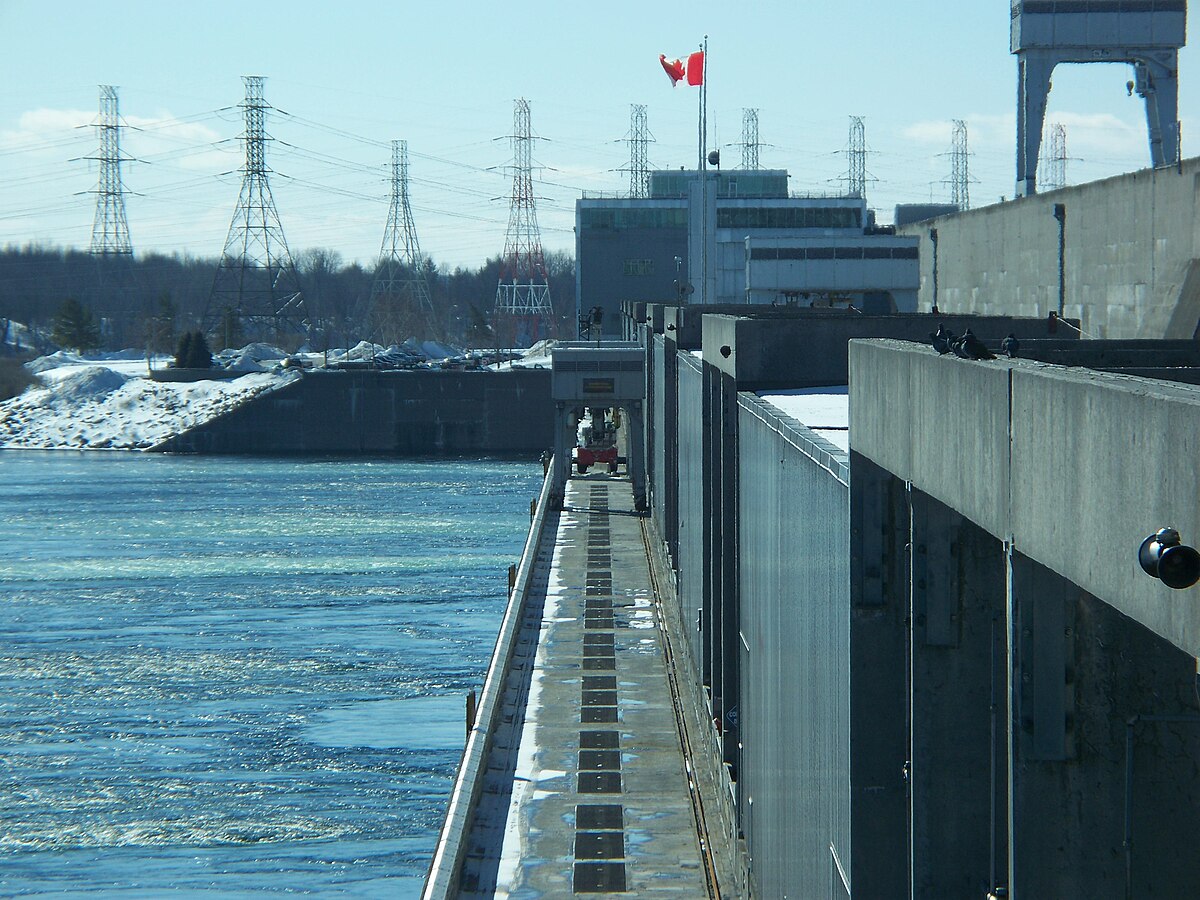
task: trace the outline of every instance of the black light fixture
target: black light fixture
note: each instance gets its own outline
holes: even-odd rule
[[[1167,586],[1174,589],[1186,589],[1200,581],[1200,553],[1195,548],[1183,545],[1178,530],[1166,526],[1146,538],[1139,547],[1138,560],[1143,570],[1149,575],[1159,579]]]

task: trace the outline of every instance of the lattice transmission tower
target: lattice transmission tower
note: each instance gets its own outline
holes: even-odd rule
[[[961,210],[970,209],[969,186],[970,181],[969,168],[968,133],[966,122],[962,120],[953,120],[953,128],[951,158],[951,173],[952,203]]]
[[[419,328],[424,329],[430,337],[440,337],[424,265],[425,260],[421,251],[409,199],[408,141],[392,141],[390,208],[371,293],[369,321],[372,333],[380,333],[389,343],[402,340],[411,335]]]
[[[852,197],[865,199],[867,172],[867,152],[865,136],[865,121],[863,117],[851,116],[850,123],[847,155],[848,157],[848,194]]]
[[[1066,173],[1068,158],[1066,128],[1062,123],[1055,123],[1052,127],[1049,137],[1049,150],[1041,156],[1040,171],[1037,183],[1046,191],[1064,188],[1067,184]]]
[[[555,328],[547,271],[537,220],[532,175],[532,128],[529,102],[523,98],[515,101],[513,133],[511,137],[513,156],[513,181],[509,222],[494,309],[497,336],[502,339],[510,337],[514,345],[526,342],[530,344],[553,335]]]
[[[100,161],[99,178],[96,190],[97,202],[91,244],[91,253],[100,256],[132,256],[132,246],[126,214],[124,198],[126,193],[121,174],[122,155],[120,148],[121,123],[117,88],[102,84],[99,88],[99,114],[96,126],[100,140],[99,156],[88,158]]]
[[[743,110],[742,138],[742,169],[755,170],[760,169],[759,156],[760,151],[758,109],[747,108]]]
[[[270,170],[266,161],[266,115],[271,106],[264,100],[263,76],[243,76],[246,92],[243,104],[245,159],[241,189],[207,306],[203,328],[226,347],[241,341],[296,342],[297,336],[306,334],[309,323],[296,268],[285,238],[268,180]]]
[[[643,104],[631,104],[631,122],[628,140],[630,147],[630,159],[629,168],[630,180],[629,197],[634,198],[648,198],[650,194],[650,173],[648,155],[648,146],[654,139],[648,127],[647,107]]]

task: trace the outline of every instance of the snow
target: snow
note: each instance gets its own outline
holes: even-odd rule
[[[781,391],[759,392],[758,396],[776,409],[804,425],[844,451],[849,451],[849,399],[847,386],[835,386]]]
[[[39,376],[40,383],[16,398],[0,403],[0,448],[21,449],[144,449],[233,409],[257,395],[275,389],[301,376],[297,373],[252,373],[232,380],[167,383],[154,382],[147,377],[147,362],[135,353],[108,354],[109,358],[97,361],[61,351],[28,364]],[[165,359],[155,363],[162,368]]]

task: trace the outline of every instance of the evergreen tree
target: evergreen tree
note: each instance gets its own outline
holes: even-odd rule
[[[52,322],[52,341],[65,348],[73,348],[81,352],[97,348],[101,343],[99,326],[95,321],[90,311],[74,298],[67,298],[60,307]]]
[[[174,366],[177,368],[185,368],[189,367],[192,351],[193,332],[186,332],[180,336],[174,359]]]
[[[192,335],[192,339],[190,347],[189,368],[206,369],[213,368],[213,357],[205,336],[202,331],[195,331]]]

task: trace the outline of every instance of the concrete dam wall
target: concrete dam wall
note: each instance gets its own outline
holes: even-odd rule
[[[985,207],[908,226],[899,232],[920,237],[921,281],[919,309],[930,310],[934,304],[934,269],[937,265],[937,305],[942,312],[1041,317],[1059,309],[1059,223],[1053,214],[1056,203],[1065,206],[1065,316],[1079,318],[1086,336],[1098,338],[1193,338],[1200,320],[1200,223],[1197,216],[1200,159],[1190,159],[1180,167],[1142,171]],[[938,232],[936,252],[929,230]]]
[[[406,455],[536,453],[553,445],[553,406],[550,400],[550,370],[529,369],[504,372],[476,371],[311,371],[281,389],[260,396],[225,415],[176,436],[153,449],[168,452],[221,453],[369,453]]]

